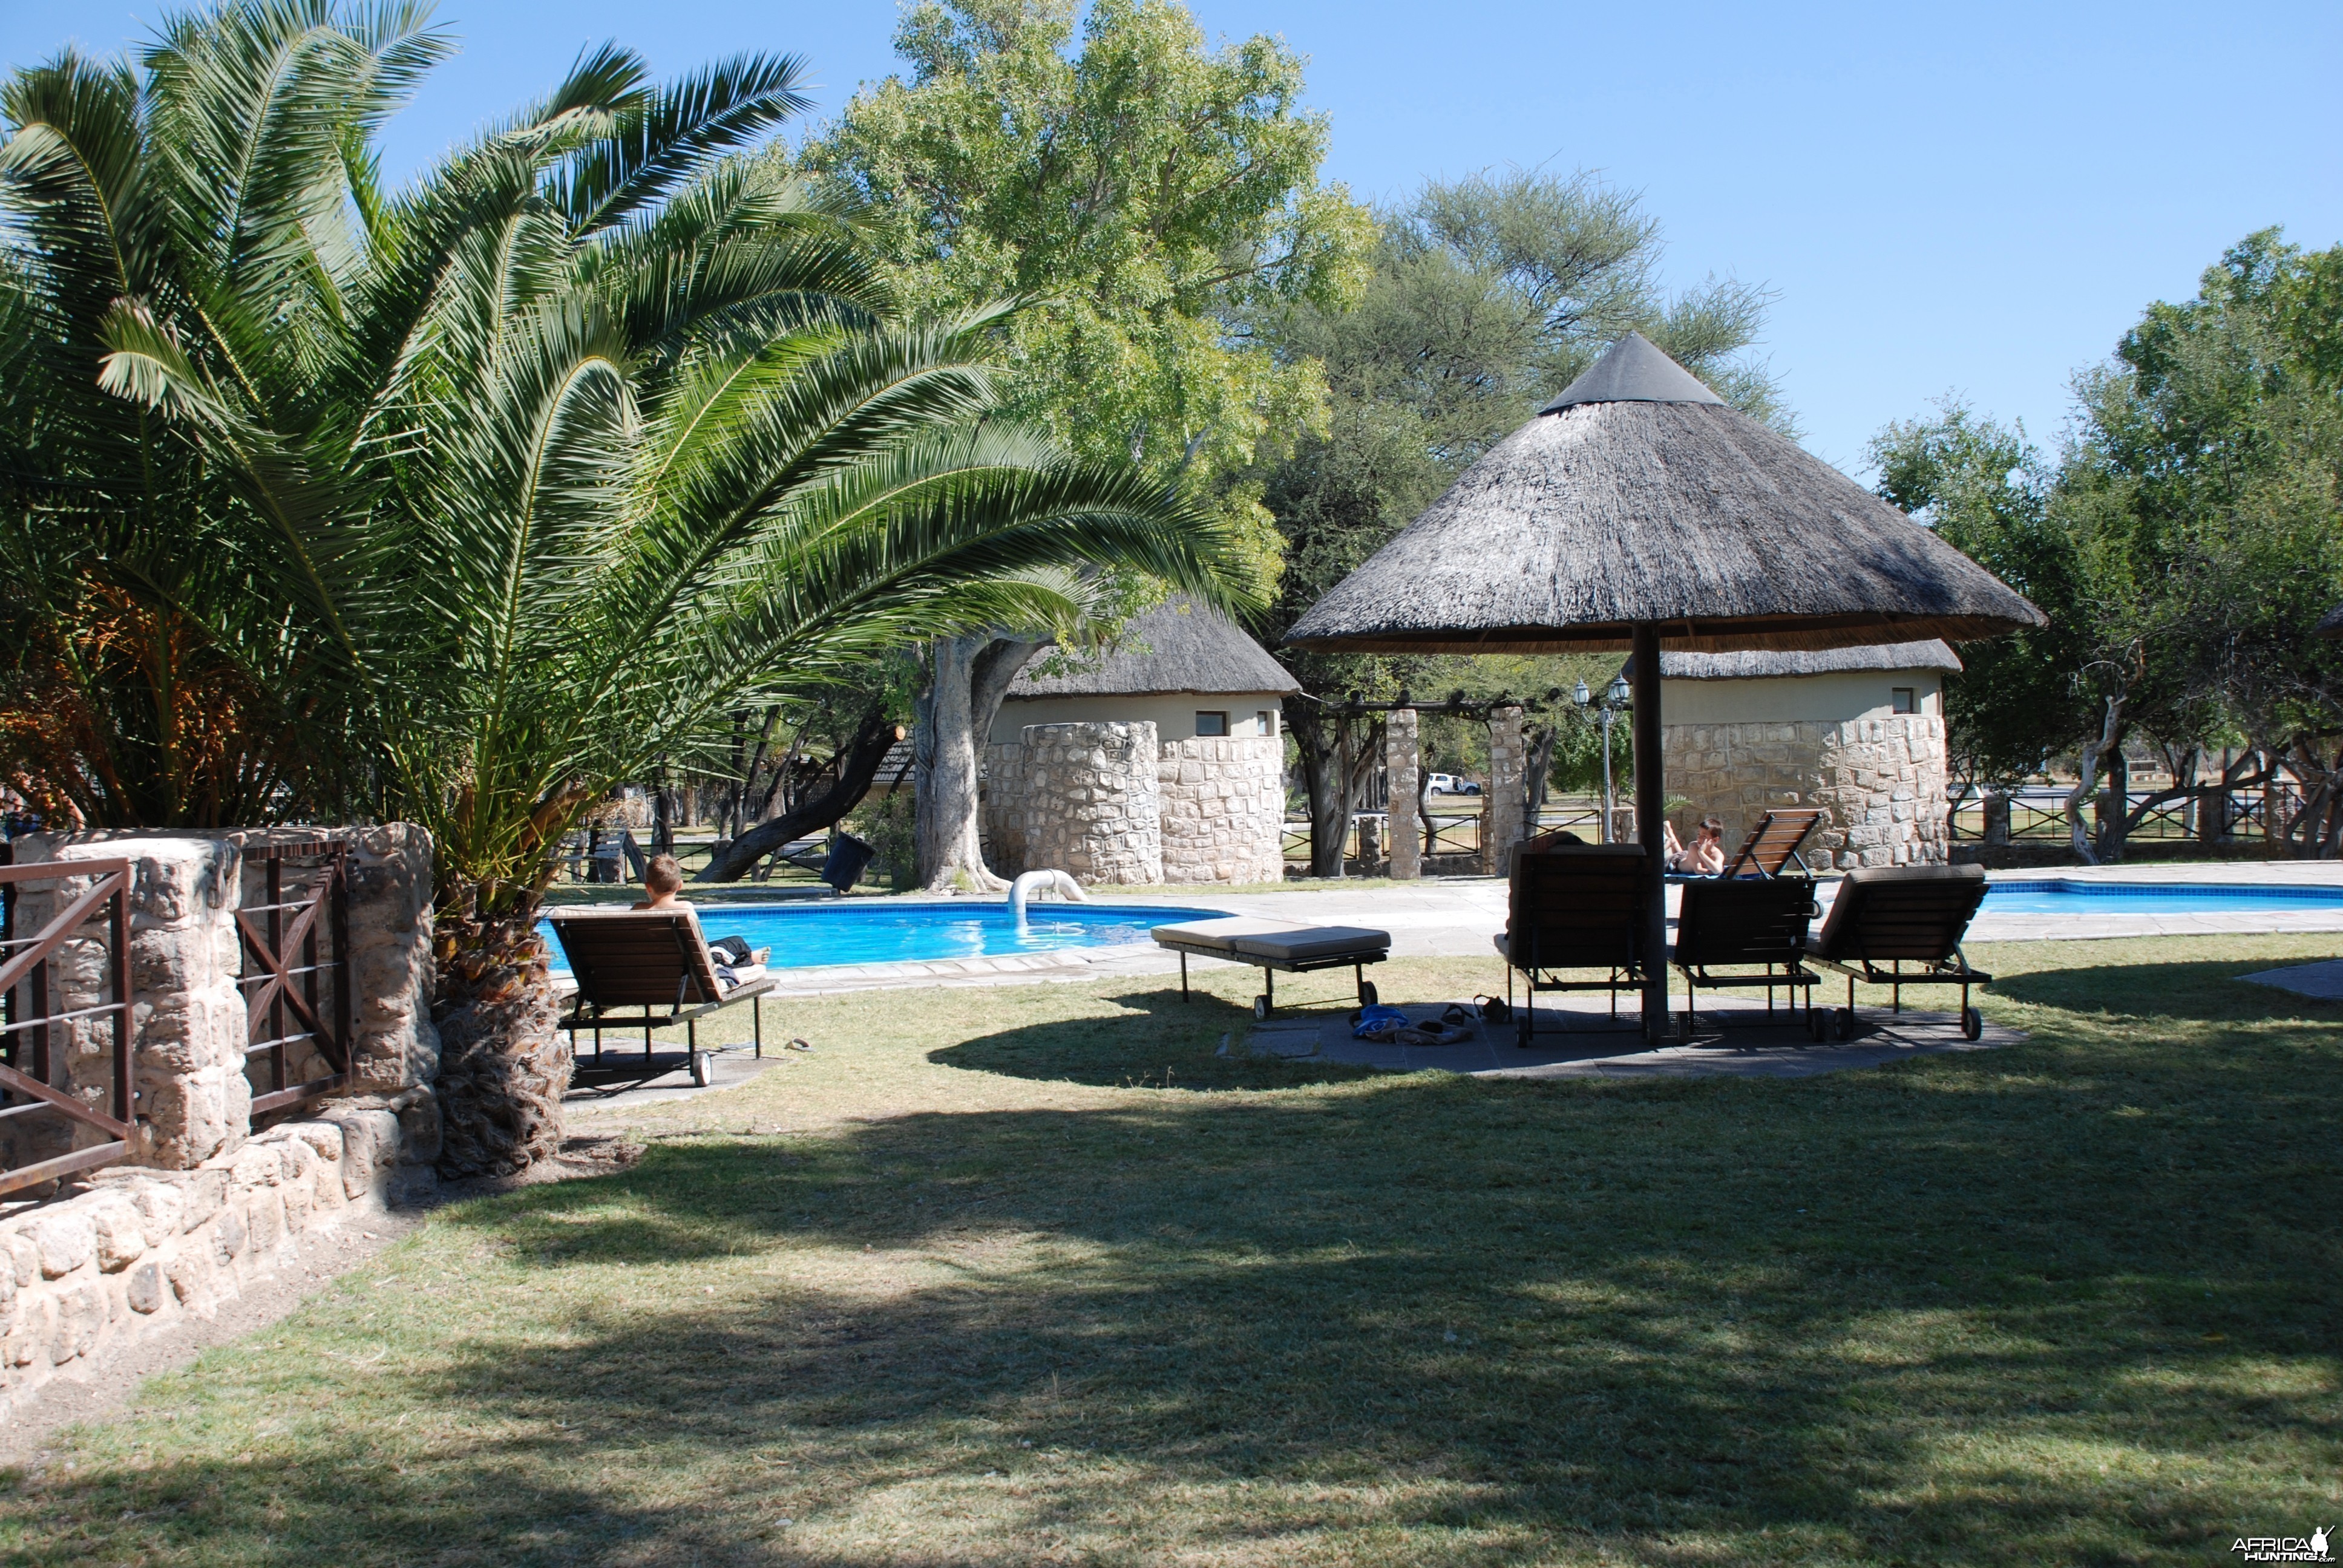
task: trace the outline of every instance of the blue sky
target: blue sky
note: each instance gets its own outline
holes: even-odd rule
[[[1335,0],[1198,0],[1195,11],[1212,34],[1277,33],[1309,57],[1312,100],[1332,116],[1331,174],[1367,198],[1399,199],[1424,176],[1510,164],[1591,168],[1643,195],[1665,228],[1672,281],[1731,275],[1777,292],[1765,347],[1815,452],[1855,471],[1875,429],[1953,391],[2049,440],[2066,417],[2069,376],[2105,355],[2147,300],[2185,297],[2222,248],[2255,227],[2280,223],[2297,243],[2325,247],[2343,236],[2343,7],[2328,4],[1848,5],[1467,4],[1435,8]],[[890,68],[895,7],[885,0],[838,0],[820,6],[702,0],[622,5],[605,0],[446,0],[439,13],[464,45],[390,133],[393,170],[411,168],[473,126],[548,85],[585,41],[614,36],[643,50],[663,72],[749,47],[808,54],[824,113]],[[102,53],[143,35],[160,5],[106,0],[0,0],[0,63],[30,63],[70,39]]]

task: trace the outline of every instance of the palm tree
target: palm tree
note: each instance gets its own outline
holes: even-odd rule
[[[135,85],[65,59],[14,83],[0,169],[33,236],[23,270],[43,277],[64,245],[85,274],[109,266],[100,216],[150,200],[168,208],[173,288],[117,291],[95,316],[102,387],[127,418],[162,422],[209,487],[189,542],[216,540],[234,568],[156,587],[156,601],[196,619],[287,715],[331,714],[349,728],[332,792],[426,824],[437,843],[441,1096],[450,1172],[511,1170],[553,1150],[568,1072],[536,921],[558,841],[587,807],[659,757],[692,754],[734,708],[805,689],[909,640],[981,625],[1070,623],[1097,568],[1141,571],[1222,603],[1234,593],[1221,531],[1182,500],[1123,471],[1081,464],[995,416],[999,391],[983,357],[1001,313],[932,322],[897,321],[850,229],[771,162],[725,156],[798,107],[795,61],[744,57],[661,88],[622,50],[589,52],[550,97],[452,155],[407,192],[385,193],[374,176],[371,132],[439,46],[417,7],[344,18],[318,0],[276,0],[168,24]],[[132,178],[110,186],[93,148],[135,148]]]

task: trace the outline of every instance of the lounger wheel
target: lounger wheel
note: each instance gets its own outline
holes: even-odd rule
[[[1520,1014],[1516,1026],[1516,1046],[1521,1049],[1529,1049],[1532,1044],[1533,1034],[1531,1016],[1526,1009]]]
[[[710,1053],[704,1050],[695,1050],[691,1053],[689,1070],[691,1081],[695,1086],[706,1087],[712,1082],[712,1065]]]
[[[1854,1010],[1850,1006],[1834,1010],[1832,1016],[1835,1036],[1842,1041],[1853,1038],[1855,1027],[1855,1018]]]
[[[1826,1040],[1831,1031],[1831,1016],[1827,1010],[1820,1011],[1808,1008],[1807,1021],[1810,1038],[1817,1043]]]
[[[1379,994],[1374,982],[1362,980],[1357,990],[1362,1007],[1368,1007],[1378,1005]]]
[[[1266,1020],[1271,1015],[1271,1002],[1269,997],[1265,994],[1256,996],[1252,1004],[1252,1015],[1256,1020]]]
[[[1961,1019],[1961,1034],[1969,1041],[1980,1040],[1983,1031],[1984,1022],[1980,1010],[1972,1005],[1964,1010]]]

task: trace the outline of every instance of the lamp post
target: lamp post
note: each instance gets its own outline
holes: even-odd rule
[[[1615,677],[1600,699],[1595,698],[1583,678],[1577,682],[1572,695],[1574,705],[1583,709],[1594,705],[1598,714],[1603,740],[1604,810],[1599,841],[1611,843],[1615,808],[1612,758],[1612,728],[1619,713],[1631,710],[1631,689],[1624,673]]]

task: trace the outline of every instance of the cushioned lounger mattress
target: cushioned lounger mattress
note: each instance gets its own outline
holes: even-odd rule
[[[1360,928],[1318,927],[1267,934],[1238,936],[1233,942],[1235,955],[1292,962],[1383,953],[1392,944],[1388,932]]]
[[[1153,928],[1151,933],[1160,945],[1201,948],[1224,952],[1233,951],[1233,944],[1241,937],[1286,935],[1305,930],[1292,924],[1254,917],[1228,917]]]

